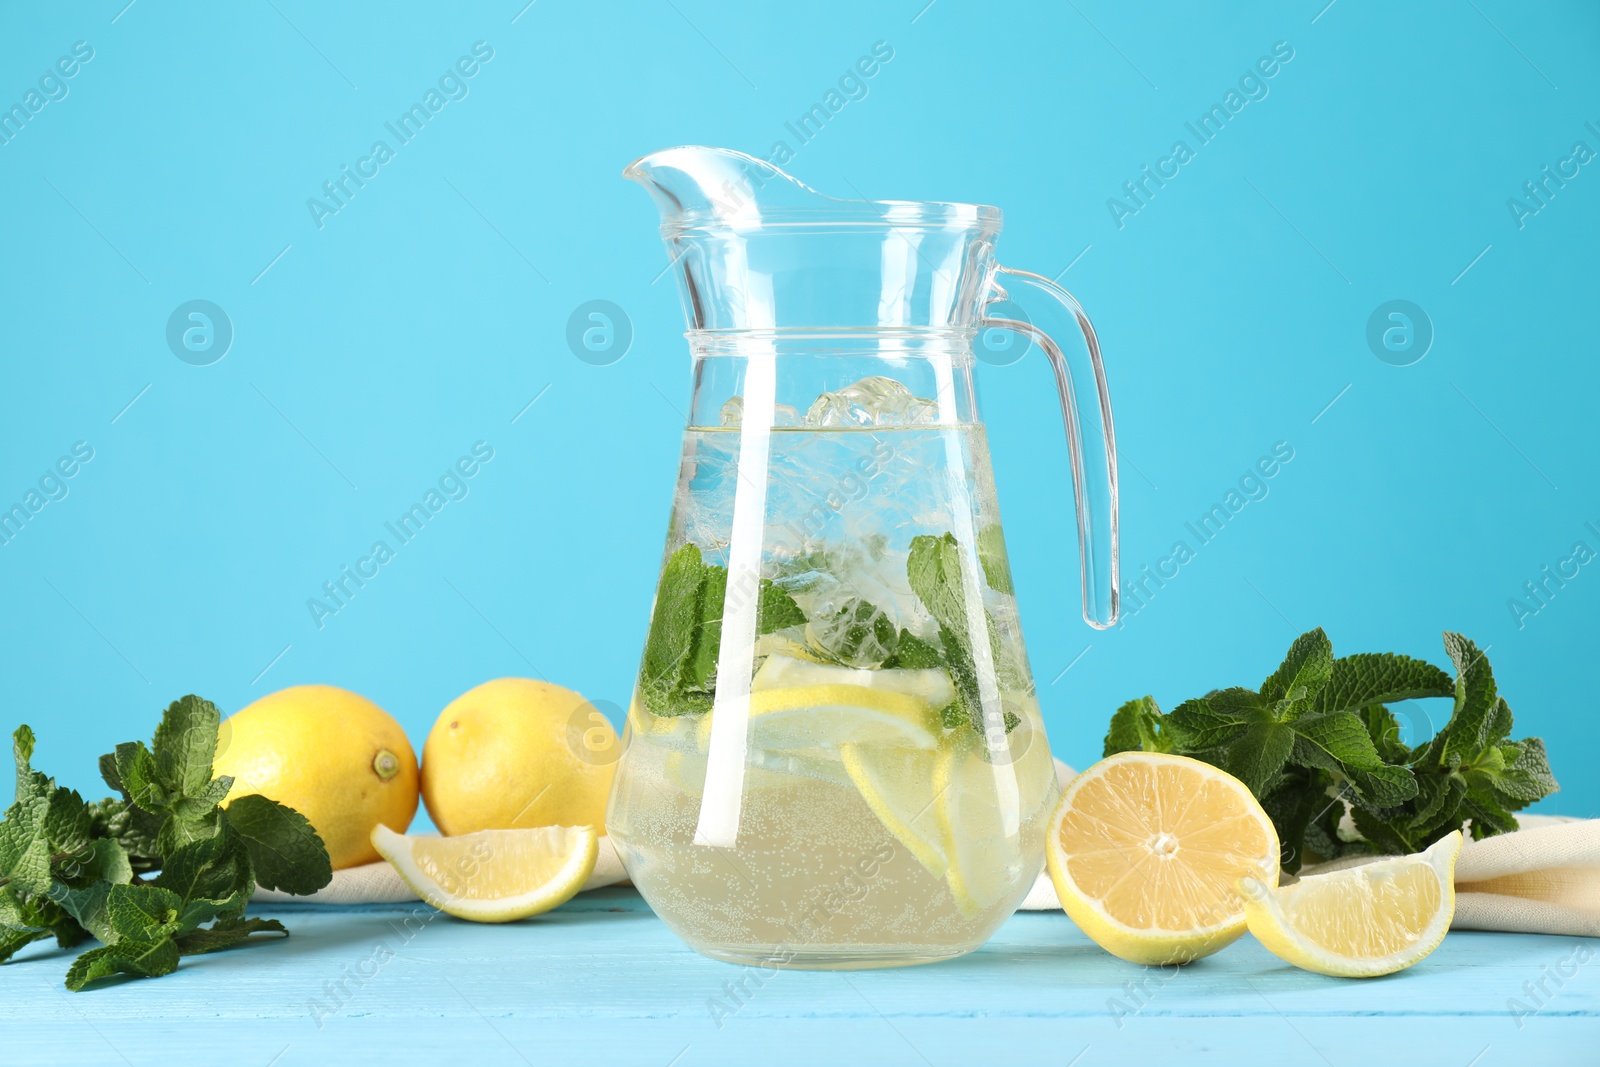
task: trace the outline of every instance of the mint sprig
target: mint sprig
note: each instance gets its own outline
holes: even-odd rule
[[[287,934],[280,922],[243,916],[256,884],[298,894],[312,893],[332,880],[326,849],[304,816],[260,794],[239,797],[226,810],[220,806],[234,781],[212,775],[221,715],[213,704],[190,695],[168,706],[149,746],[137,741],[121,744],[100,759],[101,776],[118,795],[92,804],[31,767],[36,739],[28,726],[21,726],[12,737],[17,773],[16,798],[0,822],[0,963],[31,942],[53,936],[62,947],[72,947],[93,936],[104,943],[78,957],[67,973],[66,985],[74,991],[114,974],[153,978],[175,970],[181,957],[235,946],[260,933]]]
[[[949,730],[965,724],[981,735],[985,729],[977,650],[969,619],[961,546],[952,533],[941,536],[922,535],[912,539],[907,565],[908,584],[938,625],[945,666],[954,682],[957,702],[943,712],[944,724]],[[1008,660],[992,615],[980,607],[978,613],[983,621],[988,649],[988,662],[995,671],[998,683],[1008,688],[1021,688],[1027,675]],[[996,558],[993,548],[989,556],[980,555],[981,567],[991,585],[1000,574],[1009,588],[1009,570],[1005,569],[1003,553]],[[1008,733],[1020,721],[1015,713],[1005,713],[1005,726]]]
[[[758,636],[805,625],[808,648],[818,659],[840,666],[870,669],[943,669],[951,676],[957,699],[939,712],[945,729],[969,728],[981,734],[985,731],[976,654],[968,612],[962,546],[951,533],[913,537],[907,559],[907,583],[937,628],[937,642],[898,626],[890,613],[861,597],[850,597],[837,607],[809,619],[783,585],[762,577],[759,584]],[[660,576],[638,687],[645,707],[656,716],[699,715],[711,710],[714,701],[722,618],[729,592],[727,569],[704,561],[699,548],[687,543],[670,554]],[[986,584],[997,592],[1011,593],[1010,571],[999,526],[989,526],[977,535],[977,563]],[[994,618],[980,607],[991,663],[1001,688],[1016,691],[1029,689],[1028,673],[1001,640]],[[814,552],[797,561],[804,571],[840,569],[827,552]],[[1003,714],[1007,732],[1021,721],[1014,712]]]
[[[1297,637],[1280,667],[1255,690],[1231,687],[1186,701],[1164,715],[1149,695],[1122,705],[1112,717],[1105,741],[1104,755],[1131,750],[1170,752],[1202,759],[1239,777],[1260,800],[1279,831],[1285,870],[1297,871],[1308,855],[1325,860],[1351,854],[1414,853],[1467,824],[1476,839],[1517,829],[1513,813],[1558,789],[1539,738],[1511,741],[1512,711],[1497,691],[1487,658],[1469,639],[1452,632],[1443,635],[1456,677],[1425,661],[1394,654],[1362,654],[1336,659],[1321,628]],[[1389,702],[1428,697],[1453,697],[1452,717],[1431,739],[1414,747],[1403,744]],[[1340,830],[1347,809],[1358,836]]]
[[[716,674],[724,609],[729,594],[727,568],[704,562],[699,547],[686,543],[670,555],[660,576],[640,678],[640,693],[646,707],[653,715],[665,717],[700,714],[711,710],[716,686]],[[766,634],[807,621],[790,595],[767,579],[761,578],[755,591],[757,598],[758,634]]]

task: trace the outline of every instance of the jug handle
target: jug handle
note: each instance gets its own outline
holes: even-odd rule
[[[978,328],[997,328],[1019,333],[1038,345],[1052,365],[1064,421],[1070,459],[1079,541],[1084,620],[1095,629],[1108,629],[1118,621],[1120,606],[1119,579],[1119,518],[1117,460],[1111,403],[1099,345],[1092,323],[1077,300],[1055,282],[1035,273],[998,266],[991,281],[990,301],[1011,300],[1030,317],[1061,321],[1064,308],[1083,335],[1088,358],[1069,359],[1049,334],[1027,321],[985,316]],[[1019,291],[1010,294],[1002,285],[1002,277]],[[1092,397],[1097,402],[1087,406],[1079,400]]]

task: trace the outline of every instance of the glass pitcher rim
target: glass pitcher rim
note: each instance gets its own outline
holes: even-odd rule
[[[986,235],[998,234],[1003,224],[1002,209],[988,205],[961,202],[837,199],[833,206],[769,208],[754,216],[729,217],[713,210],[685,212],[676,218],[662,223],[660,227],[663,233],[714,232],[743,232],[767,229],[853,230],[862,229],[931,229],[974,230]]]
[[[947,359],[961,365],[975,358],[971,345],[981,327],[976,325],[964,326],[843,326],[692,329],[684,332],[694,359],[728,358],[753,359],[773,357],[879,359],[891,362],[924,359]]]
[[[763,167],[814,197],[817,203],[771,205],[749,213],[730,214],[716,208],[682,210],[662,220],[662,233],[715,232],[740,232],[765,229],[887,228],[970,229],[989,237],[999,232],[1003,223],[1003,210],[993,205],[955,201],[876,200],[841,198],[821,193],[777,165],[742,152],[691,144],[656,150],[629,163],[622,172],[627,180],[643,180],[647,161],[679,151],[695,151],[741,158]]]

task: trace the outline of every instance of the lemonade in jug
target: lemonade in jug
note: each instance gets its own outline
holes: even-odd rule
[[[1038,344],[1057,373],[1078,515],[1086,620],[1108,626],[1116,616],[1116,471],[1109,401],[1092,327],[1073,299],[1046,279],[995,265],[998,210],[968,204],[843,201],[821,196],[764,162],[728,150],[678,147],[651,155],[627,168],[654,195],[690,322],[693,391],[668,539],[606,824],[632,880],[655,911],[696,950],[738,963],[840,968],[909,964],[960,955],[978,946],[1016,909],[1042,867],[1044,824],[1058,789],[1021,633],[985,434],[973,397],[974,338],[981,329],[1012,329]],[[1030,319],[1052,316],[1081,329],[1087,347],[1069,359]],[[1029,319],[990,315],[998,301],[1027,301]]]

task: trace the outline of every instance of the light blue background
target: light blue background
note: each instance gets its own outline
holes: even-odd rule
[[[1600,522],[1595,435],[1595,239],[1600,230],[1600,165],[1590,164],[1519,230],[1505,202],[1581,139],[1600,151],[1600,10],[1593,4],[1307,2],[1275,5],[893,3],[719,4],[699,0],[415,5],[110,3],[9,6],[0,15],[0,103],[11,104],[80,39],[95,56],[0,154],[6,225],[0,247],[0,503],[11,504],[80,439],[95,456],[0,554],[5,730],[28,720],[41,735],[40,765],[98,796],[94,756],[151,728],[166,702],[193,690],[232,710],[277,687],[316,680],[355,688],[394,712],[418,742],[453,695],[499,674],[538,674],[622,706],[638,659],[672,490],[689,362],[648,199],[618,174],[634,156],[682,142],[766,152],[878,40],[895,56],[796,158],[795,174],[835,195],[982,201],[1004,208],[1003,261],[1062,278],[1101,329],[1123,452],[1123,548],[1130,572],[1157,559],[1277,441],[1290,442],[1295,459],[1121,631],[1094,634],[1080,620],[1065,452],[1042,361],[980,371],[1025,626],[1054,748],[1078,766],[1096,757],[1107,716],[1121,700],[1151,691],[1167,706],[1216,685],[1258,682],[1299,630],[1325,625],[1338,651],[1399,650],[1443,662],[1439,631],[1458,628],[1487,646],[1522,733],[1544,735],[1565,790],[1542,810],[1598,815],[1593,667],[1600,567],[1587,567],[1520,629],[1506,602]],[[305,604],[480,439],[495,459],[336,616],[317,628]],[[305,204],[480,39],[495,58],[320,231]],[[1158,159],[1279,40],[1295,58],[1122,229],[1106,201]],[[616,301],[633,319],[633,350],[611,367],[581,363],[563,339],[569,313],[592,298]],[[197,297],[226,308],[236,333],[225,359],[200,368],[175,359],[163,336],[172,309]],[[1378,360],[1364,340],[1368,315],[1392,298],[1424,307],[1437,334],[1425,359],[1402,368]]]

